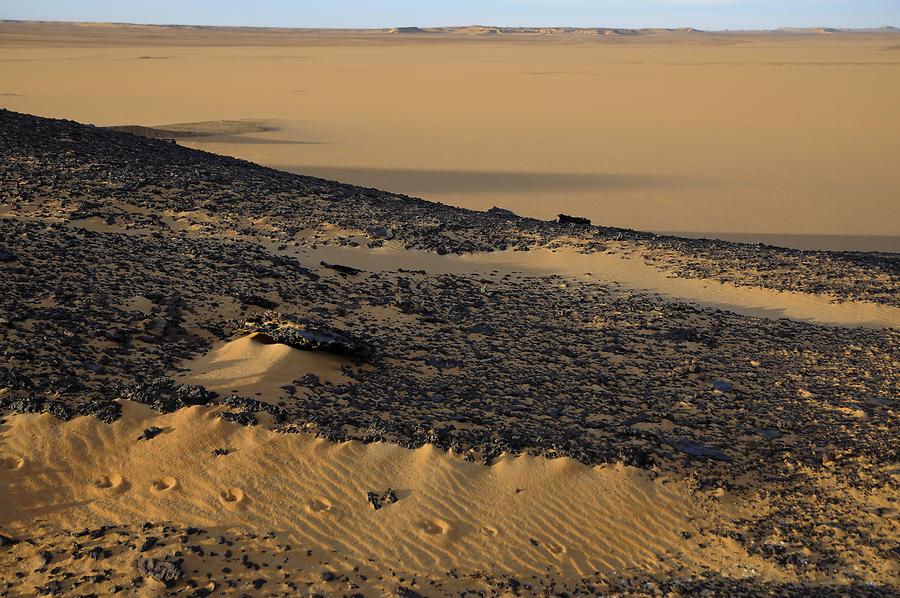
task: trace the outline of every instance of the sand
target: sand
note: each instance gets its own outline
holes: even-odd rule
[[[221,344],[209,352],[182,365],[188,372],[179,378],[183,383],[202,385],[210,390],[224,394],[236,394],[244,396],[261,396],[270,398],[281,393],[281,387],[306,374],[315,374],[322,382],[339,383],[346,379],[340,371],[346,361],[337,356],[315,352],[301,351],[273,341],[264,334],[254,333]]]
[[[278,560],[295,580],[315,579],[332,552],[330,569],[339,575],[352,574],[352,563],[385,574],[388,567],[406,576],[424,576],[417,584],[425,587],[429,572],[513,574],[525,578],[550,572],[565,581],[634,568],[649,573],[668,569],[665,559],[677,556],[680,566],[697,570],[712,565],[738,577],[752,570],[772,580],[781,576],[762,560],[721,541],[701,551],[701,525],[716,518],[702,511],[690,484],[624,466],[588,467],[570,459],[503,456],[490,468],[428,446],[413,451],[388,444],[331,443],[307,434],[277,434],[260,426],[248,428],[220,420],[213,409],[193,407],[168,415],[156,414],[144,406],[125,402],[123,417],[111,426],[85,416],[64,424],[49,415],[16,415],[4,426],[0,448],[4,465],[0,472],[5,498],[0,508],[0,527],[16,534],[33,534],[39,522],[49,528],[76,530],[104,525],[140,527],[144,522],[169,521],[176,512],[179,525],[223,530],[252,529],[262,534],[272,530],[278,541],[293,548],[279,551]],[[366,500],[367,491],[395,488],[399,500],[376,511]],[[0,554],[6,567],[17,556],[33,556],[38,551],[26,544]],[[105,565],[131,569],[129,550],[110,558]],[[390,590],[389,581],[372,578],[366,590]],[[277,584],[283,576],[272,568],[257,574]],[[163,430],[152,440],[137,439],[151,425]],[[143,556],[171,554],[171,548],[161,545]],[[231,453],[216,457],[211,452],[226,447]],[[683,532],[695,537],[686,543]],[[190,576],[202,582],[202,573]]]
[[[208,29],[2,23],[0,29],[3,71],[0,107],[106,125],[139,125],[171,130],[173,124],[220,121],[264,122],[279,130],[182,139],[184,144],[285,169],[395,191],[480,210],[499,205],[525,215],[552,219],[558,212],[576,213],[610,226],[812,248],[899,251],[900,247],[900,202],[895,199],[900,179],[900,76],[900,36],[894,32],[841,33],[813,32],[737,33],[648,32],[638,35],[583,33],[488,34],[489,30],[421,33]]]

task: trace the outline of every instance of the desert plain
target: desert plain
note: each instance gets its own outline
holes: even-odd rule
[[[0,595],[278,596],[895,595],[900,589],[900,406],[899,103],[900,35],[892,30],[731,32],[469,28],[330,31],[2,22],[0,31],[0,490]]]
[[[5,108],[100,125],[162,125],[231,120],[255,122],[262,131],[191,139],[184,144],[281,169],[406,194],[473,209],[501,206],[523,215],[547,219],[561,212],[577,213],[610,226],[812,249],[900,251],[900,114],[900,47],[895,31],[837,33],[810,31],[738,32],[550,30],[506,32],[484,27],[426,31],[334,31],[0,23],[1,105]]]

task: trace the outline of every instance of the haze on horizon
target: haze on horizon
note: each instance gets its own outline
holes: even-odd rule
[[[476,24],[503,26],[640,27],[691,27],[714,30],[737,29],[773,29],[781,27],[813,27],[864,28],[900,25],[900,2],[893,0],[688,0],[440,0],[425,3],[414,0],[392,0],[373,2],[365,0],[335,0],[328,3],[282,0],[260,0],[252,3],[241,0],[200,0],[189,2],[170,0],[141,1],[125,3],[113,0],[91,0],[75,3],[59,0],[32,0],[25,4],[18,0],[0,0],[0,19],[224,26],[303,27],[314,28],[382,28],[400,26],[456,26]]]

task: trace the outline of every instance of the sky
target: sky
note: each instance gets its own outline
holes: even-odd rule
[[[888,25],[900,26],[900,0],[151,0],[0,0],[0,19],[116,22],[172,24],[297,27],[374,28],[401,26],[431,26],[481,24],[511,26],[661,27],[694,27],[704,29],[762,29],[782,27],[873,27]]]

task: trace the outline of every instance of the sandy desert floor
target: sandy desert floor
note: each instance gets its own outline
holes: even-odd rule
[[[590,33],[495,33],[485,29],[422,33],[245,30],[1,23],[0,28],[0,106],[19,111],[98,124],[154,126],[201,122],[205,137],[185,136],[180,143],[285,169],[479,209],[501,206],[526,216],[553,218],[560,212],[581,214],[603,225],[822,249],[900,251],[900,35],[894,32],[847,33],[807,32],[747,33],[645,32],[639,35]]]

